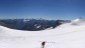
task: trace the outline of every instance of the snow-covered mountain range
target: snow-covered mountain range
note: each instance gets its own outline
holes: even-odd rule
[[[7,19],[5,20],[0,20],[0,25],[10,28],[15,29],[22,30],[35,31],[48,29],[48,28],[52,29],[58,26],[63,23],[68,22],[70,21],[64,20],[53,20],[39,19]]]
[[[37,31],[24,31],[12,29],[2,26],[0,26],[0,48],[41,48],[41,42],[45,41],[46,43],[45,48],[85,48],[85,20],[80,19],[76,19],[74,20],[73,20],[69,23],[65,23],[59,26],[54,29],[49,30]]]

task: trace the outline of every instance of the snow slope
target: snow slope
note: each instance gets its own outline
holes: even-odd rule
[[[85,21],[83,21],[79,19],[76,21],[72,21],[71,23],[67,23],[63,24],[58,27],[54,29],[41,31],[24,31],[11,29],[1,26],[0,27],[0,48],[41,48],[41,43],[42,41],[46,41],[47,42],[45,46],[45,48],[85,48],[85,22],[84,24]],[[82,24],[80,24],[81,21]]]

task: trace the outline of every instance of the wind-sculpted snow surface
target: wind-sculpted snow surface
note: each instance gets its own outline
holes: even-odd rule
[[[63,24],[58,27],[54,29],[41,31],[24,31],[11,29],[1,26],[0,27],[0,48],[41,48],[41,44],[43,41],[47,41],[46,42],[45,48],[85,48],[85,25],[84,24],[82,25],[83,24],[77,25],[73,25],[72,23],[74,22]]]

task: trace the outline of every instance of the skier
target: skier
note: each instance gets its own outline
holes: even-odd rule
[[[44,41],[41,43],[42,47],[42,48],[46,48],[45,47],[46,42]]]

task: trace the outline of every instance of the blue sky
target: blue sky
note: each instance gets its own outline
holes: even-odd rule
[[[38,18],[53,19],[72,19],[80,17],[85,18],[85,0],[0,0],[0,17],[1,19],[16,18]]]

